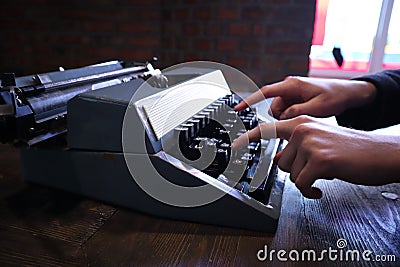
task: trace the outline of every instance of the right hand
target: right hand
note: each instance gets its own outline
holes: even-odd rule
[[[349,108],[362,106],[372,102],[376,94],[376,89],[374,85],[368,82],[362,81],[317,78],[299,77],[293,77],[289,76],[285,80],[269,85],[263,86],[259,91],[254,93],[234,107],[238,111],[270,97],[275,97],[271,105],[271,109],[273,116],[279,119],[286,119],[293,118],[300,115],[308,115],[316,117],[326,117],[338,115]]]
[[[321,190],[313,186],[315,181],[322,178],[327,179],[337,178],[354,184],[371,185],[382,185],[395,182],[400,182],[400,135],[386,135],[356,130],[328,124],[307,116],[298,116],[297,118],[261,124],[237,138],[232,145],[232,150],[236,150],[246,146],[251,142],[262,139],[281,138],[288,140],[286,147],[277,154],[274,160],[282,170],[289,172],[291,180],[306,198],[319,198],[323,196]]]

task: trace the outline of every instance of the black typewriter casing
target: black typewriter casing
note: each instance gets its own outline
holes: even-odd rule
[[[151,88],[142,92],[137,91],[144,84],[144,79],[135,79],[128,82],[109,86],[98,90],[81,93],[68,102],[67,143],[57,142],[34,146],[21,149],[23,173],[27,181],[57,188],[113,204],[129,208],[160,217],[253,230],[271,233],[276,231],[280,214],[283,190],[286,174],[278,169],[272,162],[272,158],[283,144],[278,138],[265,143],[264,149],[259,157],[263,159],[264,171],[268,176],[268,190],[265,200],[261,202],[240,191],[228,186],[214,177],[198,170],[164,151],[161,142],[154,136],[154,132],[148,126],[149,122],[140,111],[134,112],[130,121],[132,129],[137,129],[137,145],[133,140],[128,151],[122,145],[123,138],[122,127],[126,110],[133,102],[156,94],[165,89]],[[140,174],[151,179],[154,171],[173,183],[189,186],[197,186],[203,184],[212,184],[216,191],[224,192],[223,196],[209,204],[192,207],[175,206],[161,202],[145,192],[132,177],[126,163],[126,154],[140,167]],[[193,70],[193,75],[170,75],[169,80],[177,79],[176,84],[207,74],[216,70],[200,70]],[[154,170],[150,171],[147,167],[149,158]]]

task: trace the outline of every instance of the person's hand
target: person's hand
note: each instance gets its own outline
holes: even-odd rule
[[[313,186],[314,182],[320,178],[329,179],[338,178],[351,183],[367,185],[380,185],[400,181],[400,136],[381,135],[370,132],[360,131],[323,123],[307,116],[300,116],[293,119],[279,121],[272,123],[264,123],[239,137],[232,145],[232,149],[237,149],[249,143],[260,139],[283,138],[289,141],[286,147],[276,155],[274,160],[283,171],[290,172],[290,178],[305,197],[310,198],[319,198],[323,196],[321,190]]]
[[[275,97],[271,105],[271,110],[274,117],[281,119],[293,118],[300,115],[308,115],[316,117],[325,117],[338,115],[349,108],[362,106],[372,102],[376,94],[376,89],[373,84],[363,81],[299,77],[288,77],[283,81],[265,86],[245,99],[234,108],[238,111],[250,106],[267,98]]]

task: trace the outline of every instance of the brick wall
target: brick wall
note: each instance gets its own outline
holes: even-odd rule
[[[175,1],[159,0],[92,0],[86,1],[68,0],[34,0],[15,0],[2,3],[0,10],[1,35],[0,50],[0,72],[14,71],[19,75],[43,72],[54,70],[60,66],[71,68],[112,59],[121,59],[145,61],[153,56],[158,56],[160,60],[157,67],[165,67],[181,62],[195,60],[209,60],[224,63],[240,69],[260,85],[279,80],[288,75],[306,75],[308,71],[308,57],[312,36],[315,6],[315,0],[213,0],[179,0]]]

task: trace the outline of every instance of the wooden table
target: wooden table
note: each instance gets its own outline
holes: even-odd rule
[[[0,265],[59,266],[67,265],[116,266],[271,266],[270,258],[260,261],[265,256],[264,249],[267,248],[267,256],[273,250],[282,250],[280,258],[287,258],[286,262],[279,260],[276,252],[272,254],[273,265],[284,266],[388,266],[400,266],[400,199],[393,200],[382,197],[382,192],[386,191],[400,195],[400,183],[379,187],[368,187],[352,185],[339,181],[321,181],[317,183],[325,194],[321,200],[310,200],[303,198],[290,181],[286,182],[281,217],[276,235],[156,218],[132,211],[123,209],[50,188],[25,183],[21,177],[18,151],[11,146],[0,145]],[[364,261],[361,256],[365,250],[371,251],[370,259],[377,255],[389,259],[394,255],[396,262]],[[351,261],[350,253],[345,259],[348,250],[357,250],[360,256],[360,261]],[[315,251],[317,258],[323,256],[323,263],[313,261],[313,255],[311,251]],[[43,162],[44,172],[47,165]],[[336,254],[337,260],[331,260]],[[340,261],[340,250],[343,254]],[[305,261],[300,260],[303,254]],[[328,255],[330,249],[332,258]]]

